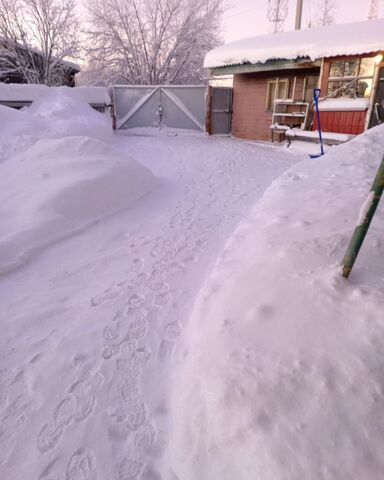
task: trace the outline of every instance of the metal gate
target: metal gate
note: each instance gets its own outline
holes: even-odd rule
[[[209,101],[210,109],[210,134],[229,134],[231,131],[232,111],[233,89],[228,87],[210,87],[210,97]]]
[[[205,131],[206,109],[206,86],[113,86],[114,112],[117,130],[122,130],[140,127],[157,127],[164,126],[174,128],[188,129]]]

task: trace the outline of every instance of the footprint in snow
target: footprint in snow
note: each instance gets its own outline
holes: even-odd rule
[[[37,440],[37,446],[41,453],[46,453],[56,447],[60,440],[63,434],[63,428],[59,427],[53,422],[52,423],[48,423],[44,425],[39,434]]]
[[[170,340],[174,340],[178,337],[179,337],[182,331],[181,325],[177,322],[173,322],[166,325],[164,331],[165,329],[165,334],[166,338]]]
[[[54,412],[54,422],[58,428],[63,428],[67,426],[71,423],[75,416],[77,411],[77,405],[76,400],[74,396],[68,396],[61,401],[57,406]]]
[[[117,476],[117,480],[133,480],[141,477],[146,463],[140,461],[128,458],[124,458],[118,463]]]
[[[155,440],[156,436],[156,430],[154,426],[150,423],[146,423],[139,428],[136,433],[134,439],[134,447],[143,451],[148,450]]]
[[[159,359],[163,361],[164,361],[168,360],[172,356],[175,346],[175,342],[166,339],[162,339],[160,343],[158,354]]]
[[[88,480],[92,473],[95,468],[95,459],[93,454],[89,451],[83,448],[81,448],[74,453],[70,459],[67,465],[66,472],[66,480]]]

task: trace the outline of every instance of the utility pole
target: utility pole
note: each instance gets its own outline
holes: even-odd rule
[[[300,30],[301,28],[302,18],[303,4],[303,0],[297,0],[296,13],[295,26],[295,30]]]

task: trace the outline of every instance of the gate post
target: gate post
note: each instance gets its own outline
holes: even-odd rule
[[[115,89],[116,88],[112,87],[112,104],[110,107],[111,110],[110,111],[112,119],[112,126],[114,133],[117,129],[116,102],[116,94]]]
[[[208,85],[207,92],[207,96],[206,103],[207,107],[206,114],[206,131],[208,135],[212,135],[212,127],[211,129],[212,123],[212,86]]]
[[[342,262],[342,273],[345,278],[348,279],[369,228],[374,215],[381,198],[384,188],[384,157],[383,157],[368,197],[360,211],[358,222]]]

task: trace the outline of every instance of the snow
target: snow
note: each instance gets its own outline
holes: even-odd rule
[[[5,163],[1,168],[3,186],[0,192],[1,213],[2,219],[0,230],[0,274],[19,266],[44,247],[83,229],[101,218],[128,207],[136,200],[153,188],[155,181],[149,171],[133,160],[100,141],[93,138],[80,136],[67,138],[41,140],[25,151]]]
[[[381,449],[384,432],[382,362],[383,319],[383,210],[379,208],[349,283],[342,278],[338,267],[352,232],[357,212],[366,198],[383,151],[383,126],[330,151],[322,159],[310,160],[306,155],[270,145],[166,129],[136,129],[125,135],[112,135],[110,121],[77,97],[75,91],[53,90],[23,112],[0,108],[0,227],[0,306],[0,479],[75,480],[153,480],[224,479],[302,480],[379,479],[383,468]]]
[[[375,198],[375,192],[371,191],[362,205],[360,209],[356,225],[357,227],[361,226],[365,223],[367,215],[370,209],[371,208]]]
[[[96,223],[86,225],[76,233],[69,228],[67,236],[54,244],[41,246],[27,262],[0,276],[1,329],[0,348],[0,477],[8,480],[27,478],[45,480],[77,478],[125,480],[129,478],[160,480],[172,479],[169,444],[171,431],[170,398],[171,374],[177,355],[177,347],[197,293],[229,235],[272,180],[301,158],[282,149],[226,138],[215,138],[167,129],[142,129],[128,136],[116,135],[103,143],[93,137],[73,136],[78,126],[77,122],[67,136],[55,137],[38,132],[35,142],[17,153],[4,156],[0,169],[8,174],[0,176],[1,186],[9,192],[7,206],[15,215],[7,215],[4,202],[0,203],[0,214],[13,229],[25,223],[42,232],[41,222],[69,209],[74,223],[101,213]],[[133,203],[127,198],[127,208],[106,216],[102,203],[111,198],[109,184],[119,187],[125,181],[127,190],[136,183],[142,185],[136,176],[138,162],[158,179],[153,189]],[[31,123],[47,125],[51,129],[64,122],[65,112],[56,107],[57,99],[53,98],[37,108],[40,116],[30,116]],[[120,169],[121,179],[115,176],[124,159],[133,173],[129,178]],[[87,110],[89,128],[104,115]],[[78,187],[86,176],[87,197]],[[21,136],[16,135],[7,138],[18,143]],[[100,188],[94,175],[102,175]],[[105,123],[105,137],[112,127]],[[0,132],[0,145],[6,137]],[[17,114],[8,127],[17,122]]]
[[[384,126],[380,126],[339,147],[334,147],[322,158],[299,163],[275,180],[247,218],[242,221],[230,239],[199,294],[180,345],[179,364],[173,375],[172,407],[174,428],[171,442],[172,464],[176,477],[185,480],[231,479],[296,480],[330,479],[343,480],[379,479],[384,467],[382,451],[384,435],[383,333],[384,286],[383,261],[384,208],[379,208],[350,280],[346,281],[341,275],[339,266],[355,226],[356,213],[365,199],[382,158],[384,146]]]
[[[40,97],[28,108],[28,112],[39,122],[44,122],[49,133],[48,135],[53,135],[59,137],[70,135],[83,136],[89,136],[97,139],[110,140],[112,133],[112,119],[107,115],[100,114],[91,108],[83,98],[79,91],[66,87],[57,87],[49,91],[44,97]]]
[[[51,138],[61,138],[67,136],[86,136],[105,141],[110,141],[113,135],[111,118],[107,115],[101,114],[87,105],[77,91],[68,87],[60,87],[47,90],[45,95],[35,100],[31,106],[19,111],[5,106],[0,105],[0,133],[1,137],[0,148],[0,164],[11,156],[24,151],[34,144],[37,140]],[[14,140],[17,134],[17,141]]]
[[[44,85],[26,84],[8,84],[0,83],[0,102],[32,102],[51,91],[57,89],[61,89],[64,87],[48,87]],[[107,88],[103,87],[89,86],[81,86],[70,89],[78,93],[81,98],[89,104],[104,105],[110,105],[111,99]]]
[[[363,111],[368,109],[369,105],[369,99],[365,98],[329,98],[319,102],[319,111]]]
[[[92,105],[110,105],[112,102],[110,94],[107,88],[103,87],[95,86],[81,86],[73,88],[80,94],[86,102]]]
[[[291,137],[295,137],[306,138],[310,139],[314,138],[319,139],[319,131],[307,131],[298,129],[290,128],[286,129],[286,136]],[[334,132],[322,132],[322,136],[324,140],[332,140],[340,142],[340,143],[349,141],[355,137],[355,135],[338,133]]]
[[[0,83],[0,102],[9,101],[24,101],[28,102],[33,101],[45,94],[49,91],[49,87],[44,85],[24,84],[10,84]]]
[[[20,266],[45,246],[64,238],[88,226],[101,218],[127,207],[143,195],[151,190],[155,184],[155,178],[149,171],[130,158],[95,137],[111,139],[111,128],[101,114],[94,111],[69,88],[53,89],[38,99],[25,111],[19,111],[6,107],[0,107],[0,136],[7,146],[14,144],[13,155],[4,155],[1,168],[2,186],[0,193],[1,214],[0,239],[0,274]],[[26,132],[32,135],[27,146],[23,136]]]
[[[211,50],[205,57],[204,68],[210,68],[249,63],[253,64],[262,63],[272,60],[293,60],[301,58],[308,58],[312,60],[341,55],[359,55],[380,52],[384,49],[384,19],[378,19],[369,21],[320,27],[303,30],[293,31],[257,36],[223,45]]]

